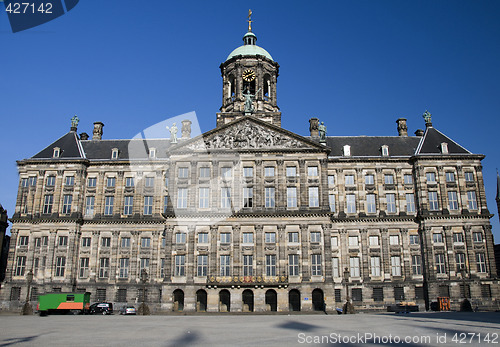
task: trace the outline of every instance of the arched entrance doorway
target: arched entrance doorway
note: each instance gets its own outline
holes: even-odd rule
[[[182,290],[178,289],[176,289],[173,293],[173,298],[174,302],[173,311],[183,311],[184,305],[184,293]]]
[[[207,294],[205,290],[204,290],[201,289],[196,292],[196,310],[199,312],[205,312],[207,309]]]
[[[300,300],[301,300],[299,291],[295,289],[293,289],[289,291],[289,310],[292,311],[300,311],[301,309],[301,305]]]
[[[230,293],[229,291],[224,289],[225,290],[221,290],[219,294],[219,311],[222,312],[230,312]]]
[[[270,289],[266,291],[265,298],[265,302],[267,307],[269,311],[277,311],[277,294],[275,290],[271,289]]]
[[[313,310],[316,311],[323,311],[325,310],[324,295],[322,290],[317,288],[313,290],[312,295]]]
[[[244,291],[243,291],[242,295],[243,305],[243,312],[253,312],[254,306],[254,295],[252,291],[248,289]]]

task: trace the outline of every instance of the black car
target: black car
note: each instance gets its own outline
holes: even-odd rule
[[[90,314],[100,314],[104,315],[113,314],[113,303],[102,302],[100,303],[95,303],[90,306],[89,311]]]

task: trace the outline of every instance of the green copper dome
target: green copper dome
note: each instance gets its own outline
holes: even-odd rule
[[[255,43],[257,39],[254,33],[248,32],[243,36],[244,45],[237,48],[230,53],[227,58],[226,61],[236,56],[240,55],[244,56],[253,55],[259,55],[264,56],[269,59],[273,60],[272,56],[263,48],[256,45]]]

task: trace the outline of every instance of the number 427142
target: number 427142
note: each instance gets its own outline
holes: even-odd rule
[[[52,3],[49,2],[45,3],[41,3],[37,8],[34,3],[9,3],[6,8],[6,12],[13,14],[37,13],[41,13],[52,14]]]

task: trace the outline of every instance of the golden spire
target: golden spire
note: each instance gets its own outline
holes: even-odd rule
[[[251,32],[252,31],[251,24],[253,21],[251,19],[252,12],[251,9],[249,9],[248,14],[248,32]]]

